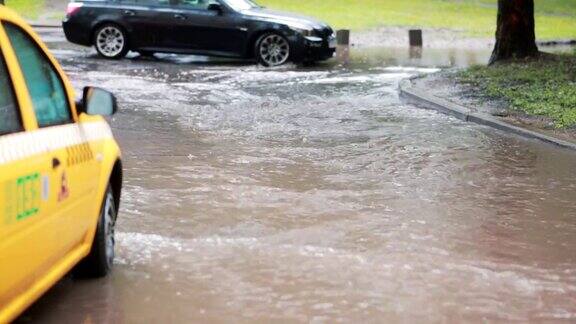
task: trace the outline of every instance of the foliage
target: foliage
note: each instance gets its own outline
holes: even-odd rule
[[[44,6],[44,0],[5,0],[6,6],[15,10],[26,18],[33,18],[31,19],[37,18],[41,10]]]
[[[491,36],[495,33],[497,7],[496,0],[363,0],[309,0],[305,1],[283,0],[256,0],[261,4],[271,8],[291,11],[314,16],[326,21],[337,28],[366,29],[382,26],[415,26],[463,30],[474,36]],[[536,0],[536,30],[538,39],[571,38],[576,38],[576,0]]]
[[[513,109],[532,115],[549,117],[553,120],[557,128],[576,127],[576,52],[575,55],[568,55],[531,61],[515,62],[487,67],[483,66],[475,66],[459,74],[460,81],[480,90],[489,97],[503,99],[507,101]]]

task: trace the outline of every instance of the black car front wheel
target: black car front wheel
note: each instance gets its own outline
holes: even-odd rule
[[[124,57],[129,51],[127,36],[122,28],[114,24],[105,24],[97,29],[94,36],[94,45],[98,53],[102,56],[109,59],[118,59]]]
[[[271,33],[263,34],[256,43],[256,47],[255,51],[258,62],[264,66],[269,67],[282,65],[287,62],[290,56],[290,45],[287,39],[283,36],[277,33]]]

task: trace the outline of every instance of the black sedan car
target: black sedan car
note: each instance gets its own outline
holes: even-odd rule
[[[266,9],[249,0],[77,0],[70,3],[63,24],[65,35],[70,42],[87,46],[94,45],[99,54],[106,58],[115,59],[124,57],[130,49],[144,55],[151,55],[156,52],[162,52],[243,58],[248,59],[254,58],[264,66],[277,66],[290,61],[298,63],[319,61],[331,58],[335,51],[335,36],[333,30],[324,23],[308,18]]]

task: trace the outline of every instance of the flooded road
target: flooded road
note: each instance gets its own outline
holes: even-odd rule
[[[576,154],[403,104],[398,97],[397,86],[400,79],[435,69],[390,65],[385,61],[358,59],[345,68],[333,62],[309,68],[290,66],[270,70],[239,62],[203,62],[197,58],[165,55],[157,59],[133,58],[115,62],[100,60],[90,52],[60,43],[57,38],[50,44],[76,86],[97,85],[116,92],[121,108],[111,123],[124,152],[125,183],[118,227],[117,265],[112,276],[102,280],[88,281],[66,278],[23,315],[19,322],[47,323],[252,322],[403,322],[576,320]]]

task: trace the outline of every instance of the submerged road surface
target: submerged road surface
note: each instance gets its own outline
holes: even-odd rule
[[[234,322],[371,322],[576,320],[576,154],[403,104],[398,98],[397,85],[402,78],[430,70],[389,66],[385,63],[357,62],[346,68],[330,63],[307,69],[290,66],[270,70],[236,62],[198,62],[198,58],[165,55],[157,59],[133,58],[111,62],[98,59],[92,52],[62,44],[57,35],[45,35],[76,86],[97,85],[116,92],[121,110],[111,123],[124,152],[125,186],[117,233],[117,266],[109,278],[90,281],[66,278],[23,315],[20,322],[59,323]]]

